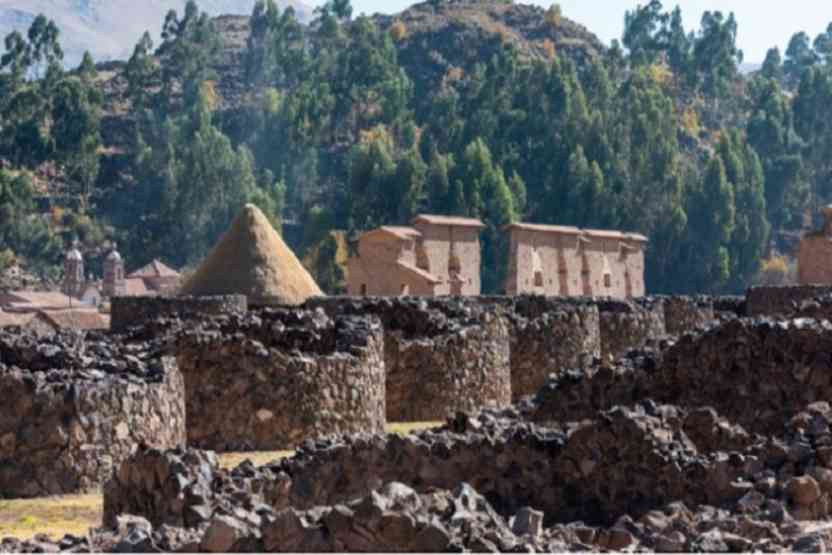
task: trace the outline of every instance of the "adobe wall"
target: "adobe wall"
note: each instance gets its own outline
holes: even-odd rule
[[[0,397],[6,405],[0,416],[0,498],[24,498],[67,494],[88,491],[103,483],[140,444],[162,448],[171,448],[185,444],[185,414],[183,378],[173,359],[135,348],[127,349],[99,333],[57,335],[42,339],[27,334],[0,333]]]
[[[832,283],[832,242],[825,231],[817,231],[804,236],[800,243],[798,255],[798,284],[803,285],[822,285]]]
[[[659,339],[667,334],[665,323],[665,301],[661,299],[648,299],[630,300],[602,299],[597,300],[599,315],[601,358],[605,361],[615,360],[653,340]]]
[[[331,297],[312,299],[305,304],[306,309],[321,308],[330,315],[371,314],[379,317],[384,327],[384,354],[386,374],[387,421],[428,421],[443,420],[449,412],[487,407],[507,406],[511,401],[510,329],[503,308],[487,306],[478,299],[460,298],[364,298]]]
[[[436,295],[449,295],[451,291],[449,279],[449,264],[451,239],[453,239],[457,255],[460,259],[463,277],[466,281],[463,286],[461,294],[467,296],[475,296],[481,294],[481,254],[479,237],[481,230],[477,228],[428,224],[415,221],[413,225],[422,235],[422,243],[429,261],[429,273],[445,281],[437,286]]]
[[[540,297],[519,297],[514,300],[509,319],[511,323],[511,373],[512,399],[516,401],[526,396],[535,394],[546,382],[549,375],[573,368],[584,367],[590,360],[601,355],[601,339],[598,307],[592,303]]]
[[[331,320],[321,313],[265,309],[246,314],[207,319],[180,335],[176,342],[177,357],[185,382],[189,445],[219,451],[290,450],[306,439],[333,434],[383,431],[385,426],[385,370],[383,354],[383,331],[376,319],[364,317],[339,317]]]
[[[208,315],[218,315],[237,312],[245,312],[248,307],[247,298],[242,295],[228,295],[226,296],[187,297],[157,297],[147,296],[125,297],[115,297],[111,299],[111,329],[115,331],[122,331],[135,326],[141,326],[160,317],[190,319]]]
[[[747,312],[750,317],[783,315],[788,316],[795,312],[801,303],[816,298],[832,294],[832,286],[800,285],[802,286],[763,286],[753,287],[748,290],[746,295],[747,301]]]

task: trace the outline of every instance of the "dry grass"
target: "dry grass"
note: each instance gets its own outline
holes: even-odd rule
[[[91,528],[100,526],[102,515],[102,498],[99,492],[94,494],[22,500],[0,501],[0,537],[14,537],[27,539],[39,534],[46,534],[57,540],[67,534],[86,535]],[[292,456],[293,451],[273,451],[275,452],[231,453],[219,455],[220,463],[223,468],[233,468],[249,458],[256,466]],[[403,435],[440,426],[442,422],[422,422],[420,423],[394,423],[388,425],[388,432]]]
[[[102,515],[102,498],[100,494],[82,495],[36,499],[0,501],[0,537],[30,538],[38,534],[46,534],[56,539],[62,537],[66,534],[86,535],[90,528],[100,526]]]

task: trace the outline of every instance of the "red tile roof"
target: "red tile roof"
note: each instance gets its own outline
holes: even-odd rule
[[[139,278],[172,277],[179,277],[179,273],[155,258],[154,260],[147,265],[135,271],[127,276],[129,278]]]
[[[127,278],[125,281],[125,296],[145,296],[149,294],[153,294],[146,286],[144,279],[140,278]]]
[[[61,329],[92,330],[109,329],[110,323],[110,316],[101,313],[97,310],[85,309],[70,309],[68,310],[45,310],[39,312],[46,320]]]

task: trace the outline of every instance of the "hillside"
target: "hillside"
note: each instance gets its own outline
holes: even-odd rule
[[[61,29],[61,40],[67,66],[75,66],[80,61],[85,50],[89,50],[96,60],[123,59],[130,55],[132,48],[143,32],[148,30],[157,35],[167,11],[173,8],[181,12],[186,0],[0,0],[0,36],[4,37],[12,31],[16,30],[24,34],[36,16],[42,12],[55,21]],[[250,14],[255,0],[202,0],[199,4],[201,9],[213,15],[228,14]],[[312,16],[312,8],[298,0],[279,0],[280,7],[293,6],[301,20],[307,21]]]

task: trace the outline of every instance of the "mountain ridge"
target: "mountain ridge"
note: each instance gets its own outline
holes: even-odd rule
[[[65,64],[69,67],[78,65],[85,51],[90,51],[96,61],[125,59],[129,57],[133,47],[144,32],[149,31],[157,40],[166,12],[172,8],[182,13],[186,0],[143,0],[139,3],[128,0],[0,0],[0,36],[4,37],[15,30],[25,34],[29,26],[38,14],[43,13],[56,22],[61,30],[61,44],[65,52]],[[249,15],[256,0],[200,0],[199,8],[214,16],[225,14]],[[299,0],[277,0],[281,10],[292,5],[301,21],[307,21],[312,17],[313,8]],[[0,52],[4,48],[0,42]]]

